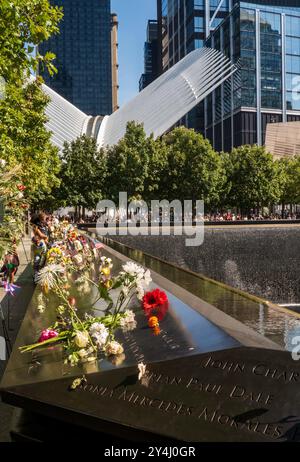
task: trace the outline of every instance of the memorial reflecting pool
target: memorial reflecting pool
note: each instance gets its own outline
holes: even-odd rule
[[[286,312],[279,307],[265,305],[245,296],[213,282],[207,280],[196,274],[168,263],[120,243],[103,237],[103,241],[117,251],[129,257],[173,282],[234,318],[260,334],[276,343],[287,350],[292,351],[292,338],[300,334],[300,319],[298,314],[288,310]],[[95,238],[96,234],[92,233]]]

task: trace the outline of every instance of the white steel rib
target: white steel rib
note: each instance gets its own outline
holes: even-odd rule
[[[83,134],[87,133],[95,136],[100,146],[114,145],[124,136],[128,121],[134,121],[143,124],[147,135],[153,134],[155,138],[164,134],[199,103],[233,74],[238,69],[225,55],[216,50],[208,48],[201,48],[190,53],[146,88],[128,103],[111,115],[104,118],[101,124],[98,117],[97,122],[60,96],[44,84],[44,91],[52,98],[47,110],[47,114],[50,120],[47,126],[53,133],[53,141],[61,150],[65,141],[71,141]]]
[[[132,121],[143,123],[145,131],[147,135],[153,134],[155,138],[162,135],[167,131],[208,95],[235,72],[237,68],[219,51],[207,48],[203,48],[194,51],[189,54],[146,88],[128,103],[107,118],[105,129],[99,135],[97,141],[102,146],[115,144],[125,135],[127,122]]]
[[[90,117],[81,111],[75,106],[69,102],[46,85],[43,85],[43,90],[51,99],[51,100],[46,109],[46,114],[49,120],[45,126],[52,132],[52,142],[61,150],[62,150],[64,142],[71,142],[86,132],[86,126]]]

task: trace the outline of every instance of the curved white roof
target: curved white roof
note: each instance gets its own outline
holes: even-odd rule
[[[51,99],[51,100],[46,109],[46,114],[49,119],[46,126],[52,133],[52,141],[58,148],[62,150],[64,142],[69,142],[74,140],[86,132],[86,127],[90,117],[81,111],[76,107],[47,86],[43,85],[43,90]]]
[[[184,58],[152,83],[127,104],[107,118],[104,130],[99,132],[98,141],[99,145],[112,145],[118,142],[125,134],[126,126],[129,121],[136,121],[144,124],[144,128],[147,135],[153,134],[155,138],[162,135],[199,103],[233,73],[237,68],[221,52],[207,48],[201,48],[190,53]]]
[[[53,141],[61,150],[65,141],[71,141],[83,134],[88,133],[96,137],[99,145],[103,146],[116,144],[125,134],[127,123],[131,121],[143,123],[145,131],[147,135],[153,134],[155,138],[162,135],[199,103],[210,93],[233,74],[238,69],[219,51],[207,48],[201,48],[190,53],[147,87],[127,104],[111,115],[104,117],[103,122],[97,117],[95,122],[88,116],[44,84],[44,91],[52,98],[46,112],[50,120],[47,126],[53,133]]]

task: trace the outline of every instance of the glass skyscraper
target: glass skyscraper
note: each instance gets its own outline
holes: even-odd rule
[[[205,100],[205,133],[217,150],[229,150],[234,146],[256,143],[260,145],[264,143],[267,123],[300,120],[300,4],[296,6],[299,2],[287,0],[268,0],[261,2],[242,2],[236,1],[230,14],[211,35],[206,42],[207,46],[221,50],[236,63],[240,65],[240,73],[230,80],[226,82]]]
[[[161,72],[164,72],[179,61],[190,52],[194,50],[202,47],[206,38],[213,29],[218,26],[223,19],[227,16],[231,6],[231,0],[224,0],[217,10],[220,0],[157,0],[157,6],[161,48]],[[201,104],[192,111],[182,120],[179,123],[198,130],[204,131],[204,113],[203,104]]]
[[[146,41],[144,45],[144,72],[141,77],[139,83],[139,90],[141,91],[145,88],[151,83],[158,77],[160,73],[159,58],[158,27],[158,20],[149,20],[147,27],[147,37]]]
[[[58,74],[52,77],[41,69],[40,72],[44,78],[46,84],[88,115],[104,115],[112,113],[112,68],[111,45],[111,0],[50,0],[53,4],[63,7],[64,17],[60,24],[60,34],[52,37],[40,46],[42,54],[52,50],[56,55],[55,64],[58,70]]]
[[[162,57],[162,61],[163,71],[169,68],[193,50],[202,47],[205,39],[209,34],[210,30],[216,27],[228,13],[230,6],[230,0],[223,0],[219,10],[216,10],[220,0],[158,0],[158,18],[161,29]]]

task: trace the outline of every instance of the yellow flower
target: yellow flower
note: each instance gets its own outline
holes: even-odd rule
[[[102,269],[101,267],[101,272],[104,276],[109,277],[111,273],[111,269],[108,267],[103,267]]]

